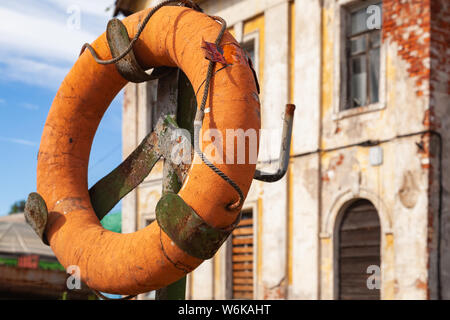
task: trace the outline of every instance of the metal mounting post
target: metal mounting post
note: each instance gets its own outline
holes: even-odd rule
[[[176,122],[176,118],[178,99],[178,85],[180,70],[158,80],[158,88],[157,92],[158,108],[161,113],[160,117],[168,116]],[[163,196],[169,193],[178,193],[182,185],[181,173],[170,160],[170,154],[169,157],[164,160],[163,175],[163,185],[162,192]],[[183,278],[167,286],[156,291],[156,300],[181,300],[185,299],[186,281],[186,277]],[[184,172],[185,175],[188,172]]]

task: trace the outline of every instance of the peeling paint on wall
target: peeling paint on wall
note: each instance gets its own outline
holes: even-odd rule
[[[414,208],[415,204],[416,206],[418,196],[420,191],[413,174],[412,172],[408,170],[404,173],[403,178],[403,183],[398,193],[402,204],[407,208],[409,209]]]
[[[398,53],[402,59],[409,63],[409,67],[407,70],[410,76],[415,79],[416,88],[415,91],[418,97],[428,93],[428,81],[430,77],[430,19],[431,15],[430,8],[430,0],[416,1],[407,1],[385,0],[383,3],[383,40],[397,43],[399,47]]]

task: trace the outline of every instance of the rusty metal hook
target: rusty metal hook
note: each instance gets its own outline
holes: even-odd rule
[[[293,124],[295,105],[293,104],[286,104],[285,114],[283,128],[282,137],[282,141],[279,160],[278,169],[275,173],[269,173],[258,170],[255,171],[254,179],[261,181],[270,183],[279,181],[283,178],[287,171],[289,163],[290,150]]]

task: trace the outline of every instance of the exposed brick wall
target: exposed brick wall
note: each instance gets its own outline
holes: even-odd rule
[[[398,54],[410,65],[407,71],[411,77],[415,79],[416,87],[416,94],[419,96],[429,93],[430,63],[429,57],[430,55],[430,44],[431,38],[430,34],[431,26],[430,22],[431,18],[430,1],[436,0],[383,0],[383,41],[395,42],[399,46],[399,50]]]
[[[444,129],[443,123],[449,122],[447,109],[449,105],[448,98],[450,94],[450,0],[383,0],[383,41],[398,46],[398,55],[409,64],[407,71],[410,78],[414,80],[416,95],[429,97],[429,104],[423,116],[423,123],[426,128],[439,131]],[[439,150],[439,142],[428,133],[421,138],[422,149],[419,151],[423,170],[428,170],[428,250],[429,257],[428,265],[429,273],[429,283],[416,282],[416,287],[425,291],[428,298],[440,298],[438,280],[442,287],[441,293],[444,298],[450,297],[450,274],[445,275],[441,273],[447,269],[450,264],[450,255],[444,257],[445,263],[441,262],[442,258],[437,251],[437,242],[445,243],[445,239],[440,239],[437,228],[442,221],[437,221],[439,204],[439,175],[443,174],[439,169],[439,153],[443,151],[444,155],[449,152],[449,147],[444,145],[444,150]],[[441,263],[441,272],[439,280],[437,265]],[[450,221],[450,216],[446,219]]]
[[[408,74],[415,79],[416,89],[416,95],[421,96],[426,94],[430,95],[430,109],[424,120],[432,129],[437,129],[440,125],[433,119],[436,99],[433,98],[436,93],[450,95],[450,46],[450,1],[446,0],[383,0],[383,40],[396,43],[399,48],[398,54],[409,63]]]

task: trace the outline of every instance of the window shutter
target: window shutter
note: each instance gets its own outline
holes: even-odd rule
[[[253,243],[254,239],[252,211],[243,212],[241,221],[237,228],[233,232],[231,237],[232,261],[231,265],[232,267],[232,276],[231,278],[232,282],[231,286],[232,290],[232,299],[253,299],[254,287],[253,279],[254,261],[254,247]]]

